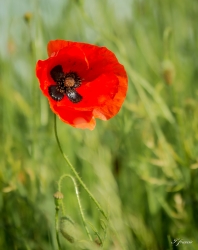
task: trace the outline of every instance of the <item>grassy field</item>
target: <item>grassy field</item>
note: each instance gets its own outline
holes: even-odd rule
[[[61,190],[64,196],[65,215],[75,221],[74,225],[66,219],[66,233],[77,239],[77,243],[71,243],[59,233],[61,249],[145,250],[198,250],[198,71],[198,1],[194,0],[83,0],[7,0],[0,0],[0,152],[0,250],[57,250],[55,223],[55,207],[53,195],[58,189],[58,181],[62,174],[73,175],[58,148],[54,133],[54,116],[50,109],[46,98],[42,95],[35,73],[36,60],[47,58],[46,46],[49,40],[58,38],[75,41],[81,41],[107,47],[115,53],[120,62],[125,66],[129,80],[129,87],[126,100],[121,110],[117,116],[106,122],[97,120],[97,126],[93,131],[76,129],[57,119],[57,128],[63,150],[87,186],[108,216],[107,221],[82,186],[78,184],[82,208],[93,242],[89,240],[83,224],[72,179],[68,177],[63,179]],[[183,240],[178,244],[172,242],[177,239]]]

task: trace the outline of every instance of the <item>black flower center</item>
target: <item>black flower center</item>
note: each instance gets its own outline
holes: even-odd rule
[[[82,96],[75,90],[81,85],[81,79],[76,72],[74,72],[64,73],[61,65],[56,65],[50,72],[50,74],[53,80],[55,81],[56,85],[52,85],[48,87],[48,91],[51,97],[56,101],[61,101],[63,98],[65,94],[71,102],[76,103],[80,102],[82,100]]]

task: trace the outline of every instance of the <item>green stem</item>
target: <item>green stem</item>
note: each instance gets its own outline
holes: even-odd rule
[[[70,162],[68,158],[64,153],[61,146],[58,136],[57,131],[56,116],[54,113],[54,128],[56,140],[59,147],[59,149],[61,153],[66,161],[68,165],[72,171],[76,178],[88,194],[99,210],[105,218],[106,219],[108,220],[108,218],[104,211],[103,210],[100,205],[94,197],[92,193],[89,190],[73,166]]]
[[[58,246],[58,250],[61,250],[60,242],[59,235],[59,225],[58,227],[59,219],[59,215],[58,217],[59,211],[59,207],[56,207],[55,222],[56,234],[56,238]]]
[[[86,224],[85,218],[84,215],[82,208],[82,207],[81,203],[78,189],[77,184],[75,180],[71,175],[65,174],[61,176],[58,183],[58,189],[60,193],[61,191],[61,184],[62,180],[66,177],[70,178],[73,182],[75,189],[77,199],[79,207],[80,213],[83,223],[84,226],[87,234],[90,240],[92,241],[92,238],[89,232],[89,230]]]

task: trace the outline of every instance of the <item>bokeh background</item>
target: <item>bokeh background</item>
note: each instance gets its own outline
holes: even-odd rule
[[[114,52],[121,63],[125,66],[129,80],[129,88],[125,103],[117,116],[106,122],[98,120],[96,128],[92,131],[76,129],[58,120],[58,132],[64,151],[86,184],[109,216],[109,221],[105,230],[102,216],[83,188],[79,185],[80,195],[83,209],[89,228],[96,228],[100,236],[105,239],[103,247],[96,249],[115,250],[147,250],[191,250],[198,249],[198,73],[198,1],[194,0],[72,0],[0,0],[0,249],[9,250],[57,250],[54,221],[55,209],[53,195],[57,190],[57,182],[62,174],[71,174],[70,170],[60,153],[54,135],[53,115],[46,99],[41,93],[35,74],[35,65],[38,59],[47,59],[46,46],[49,40],[57,38],[76,41],[81,41],[107,47]],[[65,179],[62,186],[66,214],[73,219],[80,230],[84,231],[73,185],[70,179]],[[80,245],[72,244],[60,235],[62,249],[86,249]],[[176,238],[193,243],[176,245],[170,243]],[[82,240],[89,241],[85,233]]]

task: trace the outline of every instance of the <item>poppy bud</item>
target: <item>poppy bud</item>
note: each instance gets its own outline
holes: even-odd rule
[[[69,241],[71,243],[72,243],[76,242],[78,237],[79,237],[79,233],[76,227],[74,222],[69,217],[65,216],[64,216],[60,218],[60,231],[63,237]]]
[[[31,12],[27,12],[24,14],[24,18],[25,22],[29,23],[32,18],[32,13]]]
[[[171,85],[173,83],[175,76],[175,68],[172,62],[168,60],[164,60],[166,61],[163,61],[162,66],[162,75],[167,85]]]
[[[62,201],[62,200],[64,197],[62,193],[58,191],[59,192],[57,192],[53,195],[54,197],[55,206],[58,207],[59,207]]]
[[[98,237],[96,238],[95,238],[94,242],[99,246],[101,246],[102,243],[100,239]]]

